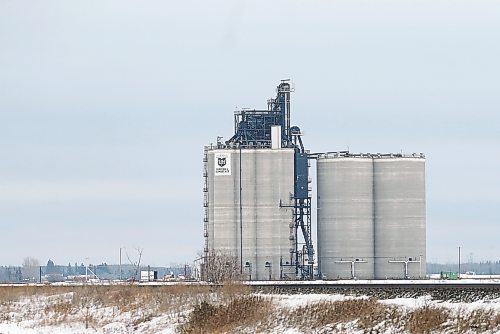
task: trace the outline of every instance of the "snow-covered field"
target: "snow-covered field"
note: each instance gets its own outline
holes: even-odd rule
[[[172,287],[167,288],[123,287],[99,287],[22,289],[13,287],[0,289],[0,334],[77,333],[174,333],[183,332],[206,333],[213,332],[254,333],[326,333],[330,332],[363,333],[367,331],[367,326],[375,333],[425,332],[425,328],[434,328],[434,332],[462,333],[475,333],[479,332],[500,333],[500,299],[482,300],[470,303],[433,300],[428,296],[416,298],[401,298],[378,300],[365,296],[351,296],[328,294],[282,295],[268,294],[251,294],[244,288],[234,287],[227,290],[212,291],[201,288],[191,289]],[[214,322],[209,318],[218,317],[219,327],[202,327]]]

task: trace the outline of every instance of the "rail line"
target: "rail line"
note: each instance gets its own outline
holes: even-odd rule
[[[483,289],[500,290],[500,279],[482,280],[476,280],[469,279],[465,280],[339,280],[323,281],[319,280],[313,281],[244,281],[239,283],[248,286],[253,289],[347,289],[355,288],[376,289],[384,288],[385,289],[397,288],[414,289],[434,289],[438,288],[449,289]],[[90,281],[76,282],[14,283],[0,283],[0,287],[47,286],[65,286],[72,287],[92,285],[97,286],[148,286],[152,287],[169,286],[211,286],[216,287],[224,285],[198,281],[158,281],[144,282],[138,281],[134,282],[97,280],[88,280]]]

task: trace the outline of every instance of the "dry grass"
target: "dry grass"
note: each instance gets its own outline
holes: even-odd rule
[[[353,299],[331,302],[321,302],[286,311],[281,310],[281,314],[273,316],[281,318],[283,322],[290,323],[304,332],[315,333],[324,329],[335,328],[341,333],[345,325],[350,323],[353,327],[368,333],[391,332],[404,332],[415,334],[439,333],[443,332],[452,333],[462,333],[494,331],[500,329],[500,314],[492,310],[475,310],[470,313],[463,312],[455,313],[447,309],[428,305],[409,311],[405,311],[395,306],[383,304],[374,299]]]
[[[11,302],[23,297],[29,297],[37,295],[55,295],[63,293],[68,292],[68,288],[64,287],[50,286],[39,286],[21,285],[19,286],[4,286],[0,287],[0,305]]]
[[[231,296],[246,294],[250,294],[251,292],[250,287],[238,281],[226,281],[220,290],[222,294],[232,297]]]
[[[425,334],[439,331],[444,329],[445,323],[449,320],[450,316],[450,312],[442,308],[433,307],[433,306],[426,305],[406,315],[406,322],[405,329],[411,333],[420,334]]]
[[[274,313],[272,303],[270,299],[252,295],[244,295],[236,297],[227,303],[216,303],[214,304],[204,301],[195,306],[188,319],[187,323],[180,327],[180,333],[225,333],[233,331],[237,328],[246,326],[257,327],[261,322],[266,321],[268,317]]]
[[[461,311],[456,315],[452,317],[451,321],[452,325],[450,327],[453,332],[460,333],[466,333],[471,331],[476,332],[482,332],[498,330],[500,327],[500,313],[490,310],[477,309],[469,313]]]
[[[381,303],[373,298],[360,298],[329,302],[321,302],[291,309],[275,306],[272,298],[252,294],[248,287],[234,282],[228,282],[222,287],[182,286],[141,287],[136,285],[59,287],[49,286],[30,286],[0,287],[0,322],[17,322],[27,319],[33,320],[35,324],[47,326],[78,322],[86,327],[100,328],[118,317],[131,320],[126,324],[134,331],[144,323],[149,322],[158,316],[167,315],[180,324],[178,330],[182,333],[205,333],[248,332],[268,332],[277,327],[284,328],[294,327],[306,333],[331,332],[345,332],[349,326],[366,333],[403,332],[414,334],[440,333],[494,332],[500,330],[500,314],[492,310],[479,309],[469,312],[464,309],[458,312],[436,306],[426,305],[418,309],[410,310]]]
[[[146,322],[159,315],[170,314],[175,318],[181,313],[190,309],[195,304],[208,298],[211,294],[207,287],[189,286],[178,285],[174,286],[148,287],[142,287],[133,285],[107,286],[89,285],[88,286],[66,287],[44,286],[30,286],[0,287],[0,321],[20,321],[24,319],[34,319],[40,325],[47,326],[79,321],[87,327],[99,327],[108,323],[110,319],[103,316],[99,317],[94,314],[96,309],[111,311],[113,318],[127,312],[133,320],[132,325],[137,326],[142,322]],[[28,303],[26,307],[16,308],[16,318],[10,317],[8,310],[13,309],[16,303],[27,298],[34,301],[43,299],[43,306],[38,306],[34,303]]]
[[[369,299],[353,299],[331,302],[321,302],[297,308],[288,312],[284,318],[289,322],[306,332],[312,328],[316,329],[331,325],[343,324],[355,321],[358,328],[365,329],[371,329],[382,323],[384,328],[389,325],[398,324],[401,320],[402,314],[395,307],[391,307],[381,304],[376,300],[371,298]]]

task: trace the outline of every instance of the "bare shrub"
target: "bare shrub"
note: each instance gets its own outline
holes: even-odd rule
[[[203,277],[206,281],[214,283],[222,283],[226,281],[230,281],[241,280],[241,269],[238,257],[224,252],[218,251],[212,251],[208,256],[204,258],[203,269]]]

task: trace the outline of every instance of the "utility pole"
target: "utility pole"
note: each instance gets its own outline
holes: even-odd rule
[[[122,278],[122,249],[120,246],[119,253],[119,279],[121,282]]]
[[[88,282],[88,262],[89,258],[87,257],[83,260],[85,260],[85,281]]]
[[[459,245],[458,250],[458,277],[460,280],[461,272],[461,248]]]

